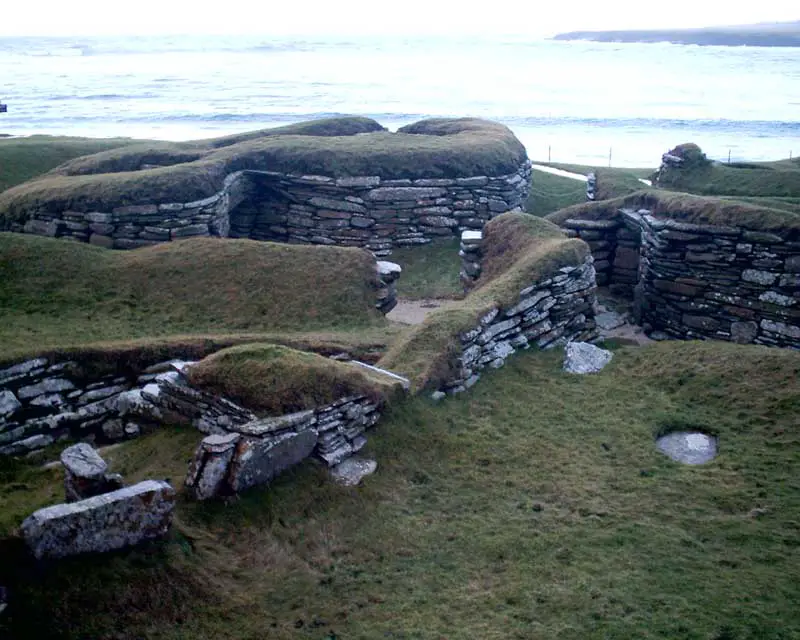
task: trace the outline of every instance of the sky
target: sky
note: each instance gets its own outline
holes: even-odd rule
[[[45,35],[56,36],[181,34],[187,33],[206,34],[322,35],[507,34],[542,36],[573,30],[669,28],[746,24],[761,22],[800,20],[800,11],[797,0],[761,0],[755,3],[735,3],[728,0],[673,0],[657,3],[628,0],[582,0],[539,2],[535,0],[504,0],[492,3],[482,1],[402,0],[392,4],[365,0],[239,0],[231,4],[198,0],[143,0],[121,3],[104,0],[5,0],[0,15],[0,35]]]

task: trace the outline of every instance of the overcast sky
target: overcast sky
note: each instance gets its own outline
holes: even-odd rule
[[[435,0],[402,0],[390,3],[361,0],[244,0],[226,3],[203,0],[140,0],[122,3],[104,0],[3,0],[0,22],[0,35],[88,35],[205,33],[294,34],[449,34],[502,33],[541,36],[574,29],[659,28],[742,24],[769,21],[800,20],[799,0],[765,0],[738,4],[729,0],[671,0],[662,2],[623,0],[574,0],[568,1],[506,0],[476,3]]]

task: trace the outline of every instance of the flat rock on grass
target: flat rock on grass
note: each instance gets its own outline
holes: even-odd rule
[[[715,437],[698,432],[673,432],[657,439],[657,449],[674,460],[685,464],[694,465],[704,464],[717,456],[717,442]]]
[[[601,371],[611,360],[613,356],[612,352],[600,348],[592,344],[580,342],[569,342],[565,349],[565,358],[563,366],[564,370],[570,373],[580,374],[595,373]]]
[[[377,465],[377,461],[356,457],[351,457],[337,465],[330,470],[331,475],[335,482],[343,486],[355,486],[359,484],[364,477],[375,472]]]

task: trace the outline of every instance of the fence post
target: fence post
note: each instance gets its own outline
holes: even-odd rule
[[[612,149],[610,146],[609,151],[609,160],[608,164],[609,168],[611,167],[612,159]]]
[[[731,160],[731,151],[729,148],[728,157],[728,164],[730,164]]]
[[[551,162],[551,145],[548,145],[548,163]]]

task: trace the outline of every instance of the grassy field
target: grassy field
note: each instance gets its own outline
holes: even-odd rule
[[[59,165],[80,156],[91,154],[134,144],[140,144],[141,141],[124,138],[111,138],[107,139],[91,138],[43,136],[30,136],[32,137],[0,139],[0,192],[47,172]]]
[[[20,557],[17,539],[4,539],[0,581],[9,587],[15,605],[2,620],[9,637],[149,639],[208,638],[338,639],[411,638],[494,639],[588,639],[625,638],[781,640],[800,636],[797,590],[800,453],[796,420],[800,406],[800,353],[727,344],[674,342],[619,350],[610,366],[598,376],[574,376],[561,372],[559,352],[529,353],[513,358],[505,368],[488,374],[469,394],[435,404],[422,396],[394,408],[372,433],[367,453],[379,461],[378,472],[357,489],[332,486],[321,467],[308,463],[231,503],[199,504],[180,501],[176,526],[168,541],[98,558],[77,558],[39,569]],[[198,434],[167,428],[106,453],[107,460],[130,481],[146,477],[169,478],[179,486]],[[7,533],[31,508],[55,500],[62,490],[59,472],[19,463],[5,473],[0,496],[0,528]],[[655,434],[688,427],[718,435],[720,456],[708,465],[693,468],[672,462],[654,449]]]
[[[463,295],[463,288],[459,279],[461,260],[458,254],[461,240],[447,239],[420,246],[395,249],[388,259],[400,265],[403,270],[397,285],[398,297],[415,300],[435,298],[455,298]]]
[[[542,217],[571,205],[586,202],[586,183],[568,178],[554,175],[541,171],[533,170],[531,190],[525,206],[525,212]]]
[[[331,331],[353,332],[386,327],[384,318],[374,307],[376,277],[373,258],[364,250],[265,243],[253,241],[200,238],[164,244],[128,252],[112,251],[84,244],[20,234],[0,233],[0,357],[98,341],[143,339],[179,335]]]

